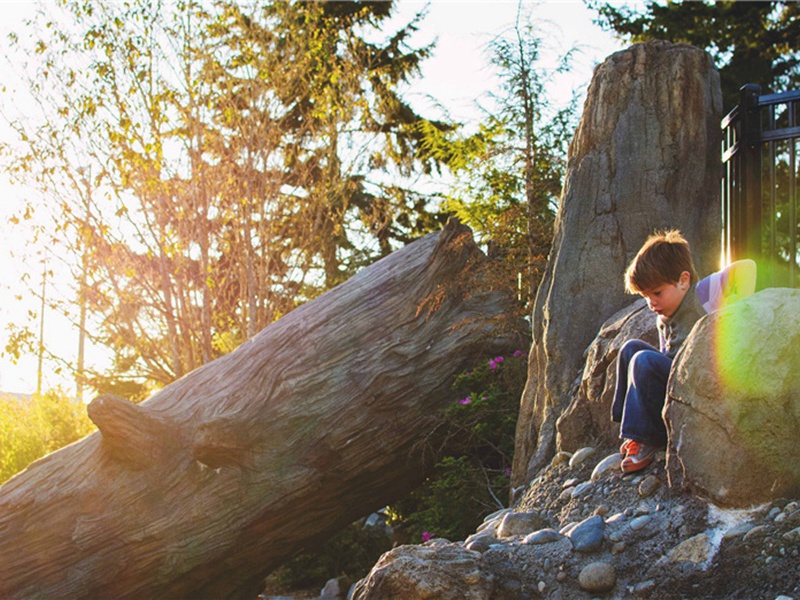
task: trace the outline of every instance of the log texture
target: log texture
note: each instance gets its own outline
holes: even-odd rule
[[[481,273],[488,261],[475,245],[468,229],[452,221],[441,233],[428,236],[363,270],[349,281],[288,314],[232,353],[181,378],[138,406],[112,396],[97,397],[88,408],[99,431],[35,463],[0,488],[0,597],[5,599],[254,598],[260,590],[264,576],[295,553],[391,501],[421,481],[425,440],[439,422],[439,410],[454,400],[450,388],[453,376],[476,362],[529,344],[526,322],[509,317],[513,300],[482,283]]]

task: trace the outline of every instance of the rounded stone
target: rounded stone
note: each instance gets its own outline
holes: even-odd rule
[[[654,475],[650,475],[644,479],[639,486],[638,491],[639,495],[644,498],[648,497],[655,493],[658,489],[661,483],[658,477]]]
[[[497,530],[498,537],[505,538],[520,535],[526,535],[543,527],[544,523],[538,512],[512,512],[506,514],[503,518]]]
[[[524,538],[523,543],[531,545],[538,545],[555,542],[560,540],[565,536],[550,528],[537,531],[530,534]]]
[[[569,460],[569,467],[576,467],[583,463],[586,459],[593,455],[597,450],[593,447],[585,447],[576,451]]]
[[[616,584],[616,572],[612,564],[604,562],[594,562],[584,567],[579,574],[578,581],[582,590],[592,593],[604,593],[613,589]]]
[[[573,529],[568,534],[573,546],[576,551],[586,553],[598,550],[601,546],[604,539],[605,531],[605,524],[602,517],[598,516],[593,516],[581,522]]]
[[[610,472],[615,472],[619,470],[623,455],[620,453],[616,453],[606,457],[596,465],[591,475],[591,480],[596,481],[602,478],[606,474]]]

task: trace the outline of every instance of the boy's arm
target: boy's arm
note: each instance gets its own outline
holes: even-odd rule
[[[710,312],[718,309],[724,305],[732,303],[753,293],[756,286],[756,263],[748,258],[735,262],[722,270],[703,279],[697,285],[697,294],[706,312]]]
[[[727,279],[724,283],[723,288],[723,294],[726,303],[734,302],[751,294],[755,291],[757,267],[755,262],[750,259],[743,259],[733,263],[726,268],[727,274]]]

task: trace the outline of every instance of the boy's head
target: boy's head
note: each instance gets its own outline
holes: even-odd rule
[[[628,267],[625,274],[626,289],[629,293],[645,295],[649,291],[668,284],[677,285],[682,281],[682,273],[688,273],[688,281],[689,285],[696,282],[698,278],[692,259],[689,244],[677,229],[663,232],[656,232],[648,238]]]

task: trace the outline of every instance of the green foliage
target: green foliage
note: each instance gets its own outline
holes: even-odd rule
[[[320,588],[331,578],[343,578],[346,584],[352,583],[366,576],[381,554],[391,549],[392,541],[383,526],[366,527],[359,521],[349,526],[325,542],[318,551],[302,553],[272,574],[267,582],[292,589],[313,587]]]
[[[571,52],[553,58],[529,14],[526,20],[520,20],[510,33],[494,40],[489,49],[491,62],[498,68],[502,86],[495,98],[500,109],[487,117],[477,134],[450,144],[450,156],[447,164],[457,173],[457,182],[443,205],[472,228],[482,242],[487,243],[493,255],[502,258],[494,274],[517,290],[523,305],[532,300],[541,278],[552,241],[553,226],[565,170],[567,145],[574,131],[577,102],[575,95],[564,107],[557,107],[549,98],[548,87],[556,81],[557,76],[569,68]]]
[[[59,391],[53,391],[26,400],[8,396],[0,398],[0,484],[36,460],[89,434],[94,430],[94,426],[87,416],[85,405],[76,403]]]
[[[444,411],[445,423],[437,434],[436,442],[441,448],[441,456],[424,485],[390,508],[391,523],[404,541],[415,543],[432,536],[461,541],[472,533],[486,514],[502,507],[507,496],[514,449],[514,438],[520,397],[526,380],[527,368],[526,356],[520,351],[509,357],[496,357],[457,378],[453,388],[457,399]]]
[[[598,23],[606,29],[615,31],[622,39],[638,42],[656,39],[688,43],[707,50],[719,69],[725,107],[731,108],[738,103],[738,91],[744,84],[753,83],[762,86],[763,93],[784,91],[796,88],[800,82],[800,6],[797,2],[779,1],[677,1],[657,2],[650,0],[644,3],[644,11],[615,3],[589,0],[588,5],[599,12]]]
[[[245,3],[229,0],[153,4],[148,0],[109,3],[96,0],[60,0],[44,7],[7,49],[26,74],[26,101],[7,105],[20,145],[9,145],[8,171],[49,200],[24,207],[23,222],[37,222],[42,244],[53,246],[79,288],[63,294],[60,310],[74,312],[76,295],[87,312],[87,336],[112,353],[114,364],[107,372],[86,372],[86,382],[99,391],[139,397],[222,355],[294,308],[351,276],[356,270],[439,226],[443,216],[431,209],[432,199],[409,188],[418,174],[436,172],[440,160],[422,148],[428,133],[448,131],[451,125],[422,118],[403,97],[432,48],[411,46],[422,15],[390,28],[392,3],[273,2]],[[7,349],[12,354],[26,350],[23,331]],[[38,110],[12,110],[35,101]]]

